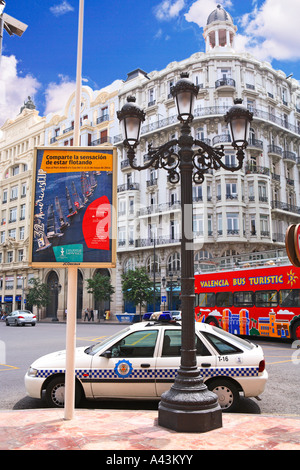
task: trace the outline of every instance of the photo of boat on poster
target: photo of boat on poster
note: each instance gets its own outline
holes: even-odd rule
[[[114,234],[115,222],[115,207],[116,187],[114,167],[116,156],[116,150],[109,147],[93,149],[86,148],[63,147],[65,148],[36,148],[34,180],[34,194],[32,212],[30,250],[30,262],[32,266],[44,266],[56,264],[63,266],[74,264],[89,267],[94,266],[115,267],[116,246]]]

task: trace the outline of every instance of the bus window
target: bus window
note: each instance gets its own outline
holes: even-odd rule
[[[196,306],[203,307],[214,307],[215,305],[215,294],[213,293],[199,293],[197,296],[197,301]]]
[[[277,291],[271,291],[265,290],[267,291],[256,291],[255,294],[255,305],[258,307],[276,307],[278,303],[277,298]]]
[[[220,292],[216,294],[216,306],[219,307],[231,307],[233,303],[233,294],[230,292]]]
[[[280,290],[279,293],[279,303],[281,307],[300,307],[300,289],[288,289],[286,290]]]
[[[234,295],[234,306],[239,307],[253,307],[254,302],[253,299],[253,292],[249,292],[245,291],[246,292],[235,292]]]

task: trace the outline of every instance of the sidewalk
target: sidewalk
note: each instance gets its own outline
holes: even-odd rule
[[[68,421],[64,420],[64,409],[40,409],[38,410],[18,410],[0,411],[0,450],[84,450],[127,451],[127,455],[134,455],[134,451],[150,451],[155,452],[211,450],[300,450],[300,417],[240,414],[229,414],[223,413],[223,427],[203,434],[193,433],[179,433],[157,426],[158,411],[106,410],[76,409],[73,420]]]

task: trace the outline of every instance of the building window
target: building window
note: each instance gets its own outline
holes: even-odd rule
[[[18,186],[15,186],[11,188],[11,193],[10,200],[16,200],[18,197]]]
[[[26,209],[26,205],[24,204],[20,206],[20,220],[24,220],[25,218]]]
[[[13,261],[13,251],[8,251],[7,254],[7,263],[12,263]]]
[[[16,229],[10,229],[8,232],[8,237],[14,240],[16,239]]]
[[[16,221],[17,219],[17,207],[12,207],[14,208],[9,209],[9,222],[11,223]]]
[[[6,277],[5,280],[5,289],[8,290],[13,290],[14,286],[14,278],[12,277]]]
[[[193,215],[193,231],[195,235],[201,236],[204,234],[203,221],[203,214],[197,214]]]
[[[227,216],[227,234],[230,235],[234,235],[239,233],[239,220],[238,213],[228,213]]]
[[[170,256],[168,259],[168,272],[179,271],[180,271],[181,267],[181,265],[180,254],[176,252],[171,255]]]
[[[18,251],[18,262],[22,262],[24,258],[24,251],[25,250],[21,249],[19,250]]]
[[[19,174],[19,165],[15,166],[12,168],[12,176],[15,176]]]
[[[25,197],[26,195],[26,191],[27,187],[26,183],[22,183],[21,188],[21,197]]]
[[[19,230],[19,240],[24,240],[25,236],[25,227],[20,227]]]

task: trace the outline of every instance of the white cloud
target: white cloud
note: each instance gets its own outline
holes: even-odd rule
[[[300,6],[299,0],[266,0],[261,7],[257,8],[255,3],[253,11],[244,16],[241,21],[241,25],[244,29],[243,37],[238,37],[237,45],[252,53],[262,60],[270,60],[274,59],[281,60],[295,60],[300,58],[300,41],[299,28]]]
[[[61,4],[50,7],[50,12],[56,16],[61,16],[69,12],[74,11],[74,8],[67,2],[69,1],[64,0]]]
[[[29,75],[23,77],[18,75],[17,66],[18,62],[15,56],[2,56],[0,86],[0,126],[8,119],[15,118],[19,113],[22,106],[29,96],[33,97],[41,86],[37,79]]]
[[[177,17],[181,11],[185,6],[185,0],[163,0],[154,10],[156,18],[161,21],[167,21]]]
[[[219,3],[215,0],[196,0],[191,6],[188,13],[184,14],[186,21],[196,23],[199,27],[203,27],[206,25],[208,17],[216,8]],[[223,8],[229,8],[233,5],[231,0],[224,0],[222,3]]]
[[[75,81],[71,81],[67,76],[59,75],[60,83],[51,82],[48,86],[45,93],[46,99],[45,114],[53,113],[57,113],[63,110],[64,107],[71,94],[75,91],[76,87]]]

